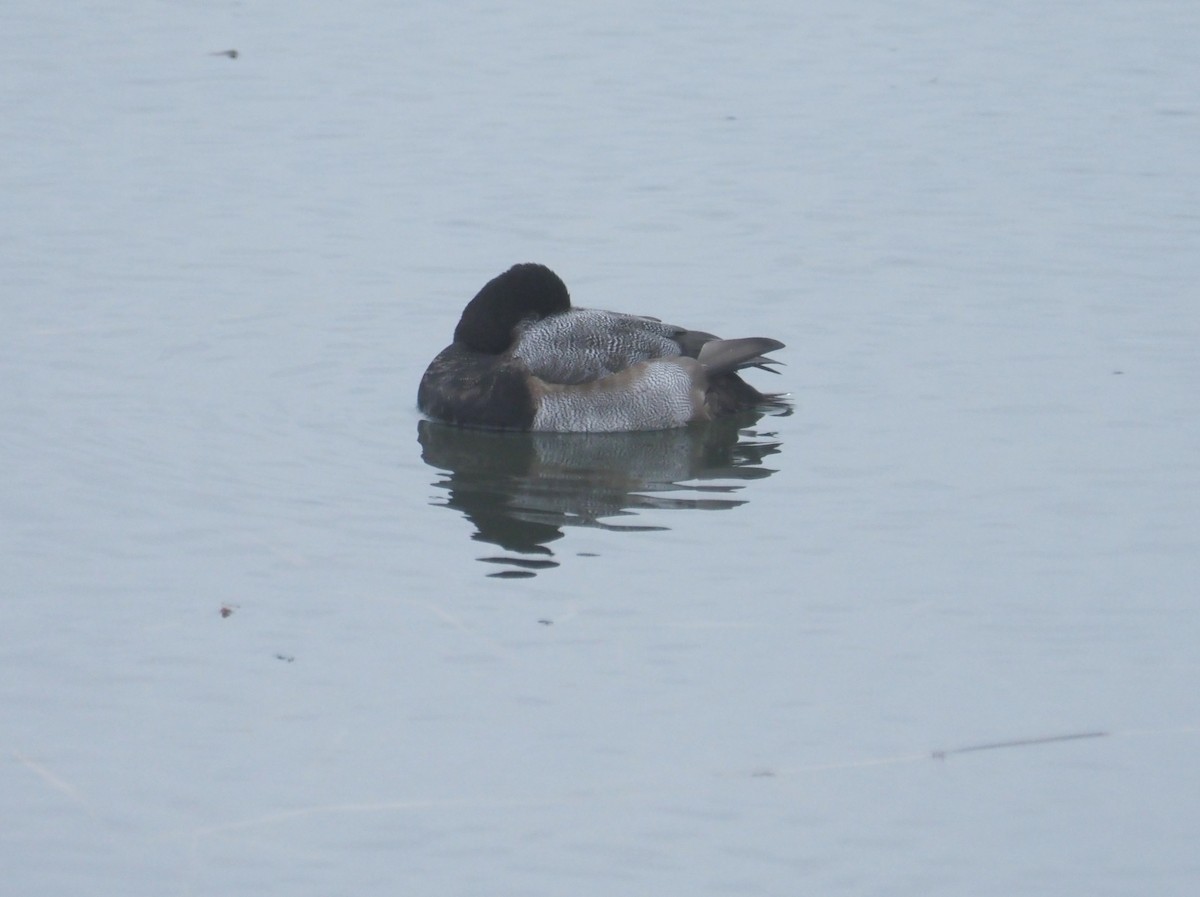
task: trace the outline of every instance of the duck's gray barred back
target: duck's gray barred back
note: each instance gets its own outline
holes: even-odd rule
[[[536,376],[553,383],[574,384],[589,382],[626,369],[643,360],[679,355],[679,347],[673,338],[682,329],[651,319],[594,309],[574,309],[569,312],[526,323],[519,328],[513,356],[523,361]]]

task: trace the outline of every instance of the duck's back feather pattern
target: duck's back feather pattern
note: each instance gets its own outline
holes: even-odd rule
[[[574,384],[590,382],[625,370],[642,361],[680,354],[680,347],[673,337],[682,330],[655,320],[594,309],[574,309],[538,320],[528,321],[520,325],[512,355],[522,360],[536,376],[553,383]]]

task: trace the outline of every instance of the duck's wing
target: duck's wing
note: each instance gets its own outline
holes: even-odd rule
[[[588,383],[621,372],[642,361],[680,355],[681,348],[675,337],[683,330],[653,319],[593,309],[574,309],[567,312],[532,321],[519,326],[511,354],[525,364],[534,375],[549,383],[564,384]]]

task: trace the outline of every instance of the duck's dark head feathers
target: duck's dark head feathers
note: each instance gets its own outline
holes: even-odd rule
[[[513,329],[523,320],[538,319],[571,309],[570,298],[565,283],[545,265],[526,263],[516,265],[489,281],[466,306],[454,333],[454,341],[476,352],[495,355],[504,352],[513,341]]]

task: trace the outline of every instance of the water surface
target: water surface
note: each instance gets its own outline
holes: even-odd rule
[[[91,4],[77,11],[18,1],[0,10],[1,171],[0,550],[5,616],[0,645],[0,864],[14,893],[227,894],[1194,894],[1196,889],[1200,492],[1200,155],[1200,15],[1188,4],[835,4],[550,6]],[[786,342],[784,374],[755,384],[792,392],[793,411],[688,431],[603,440],[466,433],[419,420],[416,383],[475,290],[518,260],[551,264],[581,304],[646,314],[728,336],[770,335]],[[1105,736],[953,753],[958,748],[1099,731]]]

